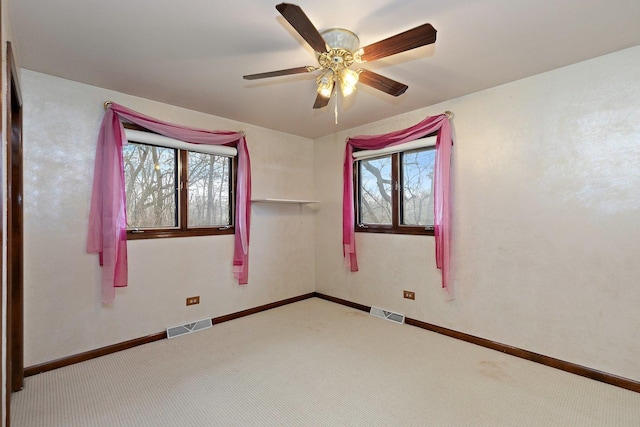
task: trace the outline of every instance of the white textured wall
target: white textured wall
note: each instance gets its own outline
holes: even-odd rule
[[[116,301],[111,307],[100,304],[98,256],[85,253],[89,204],[97,137],[105,100],[112,100],[154,117],[177,123],[211,129],[245,130],[252,163],[253,193],[255,197],[296,198],[313,199],[313,141],[299,137],[231,121],[34,72],[23,70],[24,120],[25,352],[25,367],[161,331],[165,328],[199,319],[227,314],[314,291],[314,211],[296,206],[254,206],[252,217],[249,284],[240,287],[232,277],[233,236],[215,236],[129,241],[129,287],[117,290]],[[185,297],[201,295],[201,305],[185,307]]]
[[[411,317],[640,381],[640,317],[636,314],[640,303],[640,264],[635,260],[640,252],[640,111],[640,46],[348,131],[313,141],[27,71],[21,73],[25,105],[25,362],[28,366],[160,331],[167,326],[201,318],[222,315],[315,290],[349,300],[399,311]],[[106,98],[166,120],[213,129],[244,129],[252,156],[254,197],[319,199],[318,206],[253,205],[250,283],[245,287],[236,286],[231,274],[231,236],[130,241],[130,287],[119,291],[114,306],[101,306],[97,258],[85,253],[86,226],[97,130]],[[448,109],[453,111],[455,140],[453,165],[454,217],[453,279],[456,300],[449,301],[440,289],[440,275],[434,264],[433,238],[420,236],[357,235],[361,271],[354,274],[344,269],[341,244],[342,159],[345,136],[381,133],[403,128]],[[201,305],[187,308],[183,299],[196,293],[202,297]],[[415,290],[417,301],[402,300],[402,289]]]
[[[316,291],[357,302],[395,310],[417,319],[640,381],[640,285],[640,103],[640,47],[636,47],[505,85],[315,141],[316,197],[323,201],[316,218]],[[452,173],[454,191],[453,278],[456,299],[450,302],[440,288],[440,273],[435,267],[433,237],[357,234],[360,272],[348,273],[343,265],[341,242],[341,173],[345,137],[360,134],[378,134],[400,129],[446,110],[452,110],[455,141]],[[402,289],[416,291],[416,302],[402,299]]]

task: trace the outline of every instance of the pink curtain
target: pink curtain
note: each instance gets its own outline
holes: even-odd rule
[[[123,157],[122,148],[127,142],[121,120],[133,123],[162,135],[194,144],[237,146],[238,156],[235,225],[235,239],[233,264],[234,274],[240,284],[246,284],[248,280],[248,260],[250,229],[250,206],[251,188],[250,159],[243,133],[228,131],[211,131],[185,127],[165,122],[146,116],[112,102],[108,107],[102,123],[98,139],[90,213],[87,252],[99,254],[102,273],[103,302],[110,303],[115,300],[115,287],[127,287],[127,248],[126,231],[127,223]]]
[[[412,141],[437,131],[436,148],[436,156],[434,174],[434,212],[436,264],[438,268],[442,270],[442,287],[447,289],[449,284],[450,249],[451,237],[451,203],[450,180],[450,166],[451,148],[453,143],[449,118],[444,114],[427,118],[419,123],[409,128],[381,135],[365,136],[359,136],[347,139],[344,161],[343,212],[343,247],[345,259],[352,272],[358,271],[355,237],[355,222],[353,176],[353,167],[354,163],[353,154],[354,148],[365,149],[379,149]]]

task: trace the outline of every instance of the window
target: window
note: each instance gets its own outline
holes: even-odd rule
[[[435,147],[429,146],[390,154],[358,156],[354,169],[355,193],[356,231],[367,232],[433,235],[434,214],[433,209],[433,178],[435,159]]]
[[[186,149],[158,146],[145,143],[133,142],[130,137],[129,143],[123,148],[128,227],[127,234],[129,239],[224,234],[233,234],[233,194],[235,158],[220,155],[190,151]]]

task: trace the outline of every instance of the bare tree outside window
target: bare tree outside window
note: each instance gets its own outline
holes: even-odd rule
[[[435,149],[408,152],[402,153],[402,167],[403,175],[402,180],[403,210],[403,215],[402,224],[411,225],[433,225],[434,218],[433,203],[433,176],[435,160]]]
[[[357,225],[356,230],[365,232],[427,235],[433,235],[434,212],[433,197],[433,179],[436,151],[434,147],[426,147],[409,151],[403,151],[379,157],[358,160],[354,186],[358,191],[356,201]]]
[[[128,228],[148,228],[177,227],[176,202],[177,193],[176,176],[177,166],[175,149],[166,148],[136,143],[129,143],[123,147],[123,156],[125,171],[126,195]]]
[[[392,224],[392,204],[391,193],[392,177],[391,156],[386,156],[378,158],[360,161],[360,169],[359,173],[360,181],[360,199],[361,203],[360,212],[360,222],[368,224]]]
[[[188,227],[201,226],[230,225],[230,219],[229,182],[231,158],[202,153],[188,152]]]
[[[144,144],[130,141],[123,149],[128,228],[130,238],[144,238],[186,235],[200,235],[234,233],[231,214],[233,204],[231,185],[233,160],[228,157]]]

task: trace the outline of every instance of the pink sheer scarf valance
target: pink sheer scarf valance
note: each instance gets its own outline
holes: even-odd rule
[[[98,138],[89,222],[87,252],[99,254],[102,268],[102,298],[104,303],[112,303],[115,298],[115,287],[127,287],[128,266],[127,262],[126,215],[126,202],[123,157],[122,147],[127,144],[122,120],[133,123],[162,135],[194,144],[221,145],[234,146],[238,152],[238,163],[236,196],[234,256],[233,261],[234,275],[242,285],[248,283],[248,260],[250,233],[250,207],[251,187],[250,160],[245,138],[242,133],[230,131],[212,131],[186,127],[161,121],[144,115],[115,103],[109,103],[107,107]]]
[[[436,260],[437,268],[442,269],[442,287],[448,290],[449,282],[450,248],[451,240],[451,203],[450,180],[450,166],[451,150],[453,143],[449,117],[444,114],[427,118],[419,123],[409,128],[381,135],[365,136],[359,136],[347,139],[344,161],[343,190],[343,249],[346,262],[352,272],[358,271],[355,236],[355,217],[354,204],[353,171],[354,161],[353,156],[354,148],[365,149],[380,149],[415,140],[437,131],[435,168],[434,169],[434,225]]]

